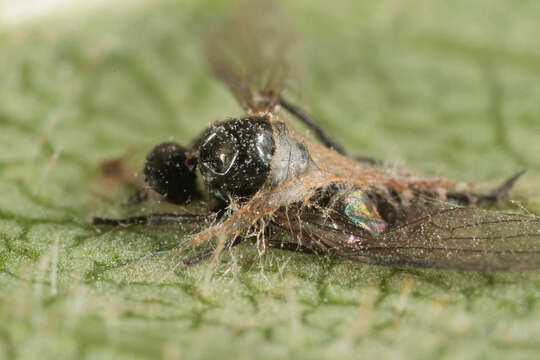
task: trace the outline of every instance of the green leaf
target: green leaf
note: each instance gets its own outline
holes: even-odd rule
[[[68,18],[46,20],[19,28],[2,28],[0,38],[0,198],[0,358],[167,358],[412,358],[537,358],[540,348],[540,278],[538,272],[491,275],[442,271],[396,270],[274,250],[261,255],[250,245],[240,245],[217,262],[186,268],[179,264],[185,254],[184,233],[176,229],[125,228],[115,230],[97,229],[88,224],[92,216],[117,216],[135,213],[120,206],[129,190],[100,176],[101,161],[126,155],[128,169],[137,170],[153,145],[171,138],[185,144],[210,122],[242,113],[225,87],[213,78],[204,59],[204,33],[215,24],[228,5],[227,1],[182,4],[164,1],[122,9],[113,7]],[[353,153],[404,163],[420,173],[494,184],[523,167],[529,170],[511,196],[536,213],[540,212],[540,53],[537,33],[540,3],[533,1],[363,1],[337,2],[299,0],[284,6],[302,40],[301,73],[295,74],[291,94]],[[146,212],[164,207],[153,203],[140,210]],[[151,256],[154,250],[181,249]]]

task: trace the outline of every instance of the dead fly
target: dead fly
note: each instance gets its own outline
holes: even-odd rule
[[[212,249],[185,260],[186,264],[195,263],[247,239],[255,239],[260,250],[270,247],[310,253],[333,255],[364,263],[400,267],[417,267],[485,271],[519,270],[540,268],[540,221],[538,217],[489,211],[481,208],[505,197],[522,172],[512,177],[491,193],[478,194],[469,186],[438,178],[421,177],[365,159],[354,159],[304,112],[284,99],[281,92],[286,76],[284,60],[290,38],[271,11],[255,7],[229,20],[210,37],[208,52],[209,61],[216,75],[227,84],[246,111],[244,116],[214,123],[186,147],[170,142],[157,145],[147,157],[144,172],[146,187],[169,202],[181,205],[191,201],[215,199],[208,214],[151,214],[121,219],[94,218],[95,225],[125,226],[138,224],[176,226],[187,224],[205,224],[206,228],[190,237],[194,244],[213,241]],[[310,129],[320,142],[314,142],[292,129],[282,110],[295,117]],[[206,190],[203,195],[197,187],[197,172],[201,176]],[[145,199],[144,191],[130,200],[135,203]]]

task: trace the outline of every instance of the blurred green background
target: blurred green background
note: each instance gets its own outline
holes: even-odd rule
[[[389,269],[272,250],[260,257],[251,245],[240,246],[216,264],[207,263],[189,268],[178,266],[182,254],[172,253],[148,257],[155,249],[183,248],[183,234],[176,229],[135,228],[99,231],[87,224],[93,214],[116,216],[137,212],[119,207],[128,190],[99,176],[100,161],[126,155],[129,169],[138,169],[147,151],[158,142],[171,139],[186,143],[210,122],[242,113],[225,87],[211,76],[203,55],[204,37],[231,5],[224,1],[156,1],[127,6],[125,2],[75,15],[43,19],[28,25],[0,27],[0,306],[0,358],[40,359],[228,358],[240,359],[289,357],[346,359],[351,358],[537,358],[540,354],[540,273],[487,274]],[[301,0],[282,5],[302,43],[292,90],[288,92],[354,153],[402,163],[418,172],[493,185],[522,167],[529,170],[511,196],[528,209],[540,214],[540,41],[538,37],[540,2],[399,0],[351,2]],[[161,209],[164,205],[149,203],[140,212]]]

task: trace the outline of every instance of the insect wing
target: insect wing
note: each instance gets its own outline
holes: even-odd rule
[[[207,43],[207,58],[213,71],[231,90],[244,110],[268,111],[277,103],[287,75],[287,68],[285,57],[291,41],[291,37],[273,1],[244,1],[232,15],[223,22],[210,36]]]
[[[458,207],[445,209],[423,217],[404,226],[387,232],[375,241],[368,242],[363,250],[377,264],[407,267],[421,267],[481,271],[504,271],[536,269],[540,268],[540,217],[503,213],[475,208],[464,208]]]
[[[507,271],[540,269],[540,217],[503,213],[474,208],[453,207],[447,204],[446,207],[396,228],[390,229],[378,234],[366,231],[364,227],[353,225],[342,214],[330,212],[326,209],[297,211],[276,220],[284,223],[280,229],[295,235],[301,245],[309,247],[316,252],[332,254],[352,260],[370,264],[406,268],[432,268],[477,271]]]

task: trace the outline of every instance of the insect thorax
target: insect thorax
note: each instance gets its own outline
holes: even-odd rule
[[[310,159],[309,153],[305,146],[291,136],[285,124],[281,122],[276,122],[272,124],[275,144],[275,149],[271,165],[270,175],[268,181],[269,185],[278,185],[292,178],[300,175],[307,169]]]

